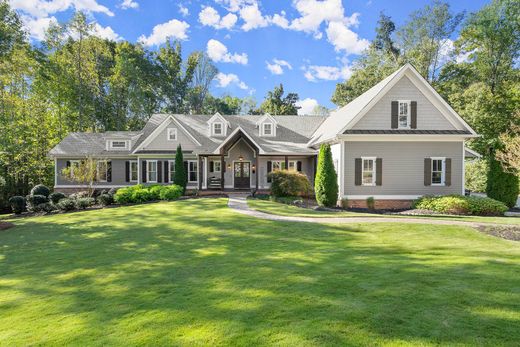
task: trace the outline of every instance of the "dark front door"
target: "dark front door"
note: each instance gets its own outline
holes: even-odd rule
[[[235,162],[234,165],[234,188],[239,189],[249,189],[250,187],[250,163],[248,162]]]

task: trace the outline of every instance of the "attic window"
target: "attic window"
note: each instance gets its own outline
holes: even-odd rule
[[[217,136],[221,136],[223,133],[223,124],[219,122],[216,122],[212,124],[212,135]]]
[[[399,103],[398,114],[398,127],[401,128],[410,128],[410,109],[411,109],[409,100],[401,100],[397,103]]]
[[[126,150],[128,147],[128,141],[122,140],[111,140],[110,142],[109,140],[109,145],[110,149],[117,150]]]
[[[177,129],[175,128],[168,128],[167,131],[167,137],[168,141],[176,141],[177,139]]]
[[[272,123],[264,123],[262,124],[263,136],[271,136],[273,135],[273,131],[272,127],[273,127]]]

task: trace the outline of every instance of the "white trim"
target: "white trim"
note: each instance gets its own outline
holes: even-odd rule
[[[216,137],[226,136],[226,132],[224,128],[224,123],[222,122],[216,121],[210,124],[211,131],[211,136]],[[214,130],[216,130],[216,125],[219,125],[220,127],[220,133],[218,133]]]
[[[264,153],[261,147],[252,139],[250,135],[246,132],[239,126],[228,136],[224,139],[220,145],[213,151],[213,154],[220,154],[220,149],[236,134],[240,131],[259,149],[259,154],[264,154]]]
[[[136,182],[136,184],[139,180],[139,164],[138,160],[130,160],[129,163],[129,182]],[[137,167],[137,173],[136,171],[137,176],[137,180],[132,180],[132,163],[135,163]]]
[[[234,180],[234,173],[235,173],[234,169],[235,163],[249,163],[249,176],[250,182],[249,184],[250,188],[252,184],[251,182],[252,178],[251,169],[251,161],[247,160],[239,161],[241,160],[233,160],[232,163],[233,164],[231,169],[232,171],[232,188],[235,189]]]
[[[351,200],[364,200],[370,197],[372,197],[377,200],[414,200],[419,198],[423,196],[424,195],[345,195],[342,197]]]
[[[462,145],[462,194],[464,197],[465,193],[465,166],[466,162],[465,159],[465,155],[466,151],[465,142],[463,142]],[[453,168],[452,169],[453,171]]]
[[[146,160],[146,183],[158,183],[158,167],[157,160]],[[155,164],[155,169],[156,179],[151,181],[149,176],[151,171],[149,168],[149,164],[151,163],[154,162]]]
[[[339,190],[339,194],[343,196],[346,192],[345,191],[345,181],[344,177],[346,168],[344,167],[345,161],[345,152],[346,142],[344,141],[339,143],[340,147],[340,157],[338,161],[338,166],[340,181]],[[316,168],[317,170],[317,165]]]
[[[96,163],[96,178],[98,182],[108,182],[108,161],[106,160],[97,160]],[[99,164],[100,162],[103,163],[104,161],[105,165],[105,175],[106,179],[102,180],[100,178]]]
[[[96,185],[95,183],[91,186],[94,188],[117,188],[134,186],[136,184],[117,185]],[[88,185],[57,185],[53,188],[87,188],[90,186]]]
[[[174,177],[172,177],[171,171],[170,164],[173,163],[174,169],[174,173],[176,169],[175,166],[175,160],[167,160],[168,170],[168,182],[166,183],[173,183],[174,181]]]
[[[202,188],[205,189],[207,189],[208,173],[208,157],[204,157],[204,162],[203,179],[203,184]],[[220,161],[219,161],[220,163],[222,162]],[[221,169],[222,171],[222,168]]]
[[[439,186],[446,186],[446,182],[445,181],[446,177],[445,173],[446,167],[446,157],[430,157],[431,163],[431,176],[430,178],[431,184],[429,185],[438,187]],[[438,160],[442,161],[441,181],[441,183],[433,183],[433,161],[440,161]]]
[[[141,150],[157,137],[169,124],[169,121],[172,121],[177,124],[177,126],[193,140],[198,146],[202,146],[186,129],[177,119],[170,115],[159,125],[156,128],[156,129],[133,150],[132,154],[136,154],[137,150]]]
[[[108,139],[107,142],[107,147],[106,145],[107,150],[111,150],[118,151],[118,150],[123,151],[129,150],[130,146],[130,140],[114,139]],[[123,142],[125,143],[125,147],[114,147],[113,144],[115,142]]]
[[[222,163],[220,159],[217,160],[213,159],[211,161],[213,164],[213,173],[221,173],[222,169],[221,165]],[[218,163],[219,165],[219,169],[217,172],[215,169],[215,163]]]
[[[199,167],[198,159],[194,159],[196,160],[186,160],[188,164],[187,177],[187,184],[196,184],[198,188],[199,177],[199,173],[200,171],[198,165]],[[190,164],[191,162],[195,162],[197,164],[196,173],[196,177],[197,177],[196,181],[190,181]],[[177,171],[177,168],[176,169]]]
[[[475,151],[467,147],[464,147],[464,151],[466,152],[466,151],[472,155],[476,157],[475,158],[479,159],[482,158],[482,155]],[[465,158],[465,152],[464,154],[464,160]]]
[[[167,128],[167,141],[178,141],[178,135],[177,128]],[[171,135],[173,134],[174,135],[174,139],[171,139]]]
[[[398,128],[396,129],[402,129],[406,130],[407,129],[411,129],[411,100],[397,100],[398,104]],[[401,104],[406,104],[407,106],[407,115],[406,113],[407,121],[407,125],[403,127],[402,125],[401,127],[400,116],[401,118],[400,110]]]
[[[228,150],[228,155],[224,157],[227,158],[231,157],[230,156],[230,154],[229,154],[234,147],[238,145],[238,143],[242,141],[242,139],[240,139],[240,140],[234,143]],[[252,147],[251,146],[248,142],[244,141],[243,141],[251,150],[253,153],[253,157],[256,158],[256,152],[254,148]]]
[[[362,186],[376,186],[377,176],[376,178],[377,172],[376,164],[377,158],[378,157],[361,157],[362,162],[361,169],[362,169],[361,174],[361,180]],[[364,161],[367,160],[373,161],[372,174],[372,183],[364,183],[363,181],[364,165]]]
[[[338,141],[342,140],[350,142],[358,141],[367,142],[365,141],[374,142],[391,142],[389,141],[398,142],[461,142],[468,138],[476,137],[471,135],[462,135],[458,134],[450,135],[438,135],[416,134],[375,134],[371,135],[363,134],[343,134],[336,137]]]
[[[263,122],[265,123],[261,123],[259,127],[259,135],[262,137],[275,137],[276,135],[276,127],[274,123],[270,122]],[[268,124],[271,128],[270,134],[266,134],[265,130],[265,126],[267,126]]]
[[[58,162],[57,158],[54,158],[55,173],[54,182],[54,184],[55,188],[58,184],[58,167],[57,160]]]
[[[257,126],[258,126],[263,123],[264,123],[266,119],[268,119],[273,123],[276,125],[274,126],[278,125],[278,121],[272,116],[268,113],[266,113],[254,124]]]

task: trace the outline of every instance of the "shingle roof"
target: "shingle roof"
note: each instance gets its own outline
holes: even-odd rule
[[[120,131],[118,132],[94,133],[75,132],[70,133],[57,145],[48,153],[52,156],[76,156],[78,157],[92,155],[104,156],[113,155],[128,155],[131,150],[124,150],[108,151],[106,148],[106,140],[110,138],[119,138],[132,139],[134,143],[141,136],[141,132],[127,131]]]
[[[404,130],[403,129],[399,130],[393,129],[395,130],[366,130],[351,129],[344,131],[344,134],[428,134],[432,135],[453,134],[453,135],[458,134],[471,134],[471,132],[464,130]]]

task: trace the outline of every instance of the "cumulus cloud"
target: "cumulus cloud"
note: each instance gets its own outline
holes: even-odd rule
[[[103,13],[109,16],[114,16],[114,13],[105,6],[101,5],[95,0],[53,0],[49,1],[41,0],[11,0],[10,4],[13,9],[22,11],[36,18],[45,18],[52,14],[68,10],[72,8],[78,11],[83,11],[93,13]]]
[[[210,39],[207,44],[207,54],[212,60],[216,62],[235,63],[246,65],[248,62],[248,57],[246,53],[240,53],[242,54],[234,53],[229,53],[227,47],[219,41],[214,39]]]
[[[269,71],[273,74],[276,75],[280,75],[284,73],[284,67],[292,71],[292,67],[287,61],[275,58],[272,62],[266,62],[266,66]]]
[[[317,100],[312,98],[306,98],[297,102],[296,101],[296,106],[300,107],[298,110],[298,115],[309,115],[313,114],[314,109],[319,105]]]
[[[189,13],[189,9],[181,4],[177,5],[179,6],[179,13],[184,17],[188,16],[190,12]]]
[[[235,85],[239,88],[244,90],[248,90],[249,88],[244,82],[240,80],[238,76],[235,74],[229,73],[231,74],[218,73],[215,78],[218,87],[223,88],[225,88],[231,85]]]
[[[57,24],[58,22],[55,17],[35,18],[26,15],[22,15],[21,18],[28,33],[31,38],[41,41],[45,39],[45,33],[51,24]]]
[[[352,69],[348,66],[341,67],[329,66],[322,66],[312,65],[310,66],[303,67],[304,72],[305,70],[304,76],[308,81],[315,82],[319,80],[332,81],[343,79],[348,79],[352,74]]]
[[[326,30],[327,36],[328,41],[333,45],[336,51],[343,51],[347,54],[359,54],[369,47],[369,40],[359,38],[358,34],[349,29],[348,26],[343,23],[339,22],[330,22]]]
[[[208,6],[203,8],[199,14],[199,20],[201,24],[212,27],[216,29],[230,29],[234,26],[238,19],[236,15],[232,13],[228,13],[226,16],[222,17],[219,14],[213,7]]]
[[[99,24],[100,23],[95,23],[94,26],[94,30],[93,34],[99,37],[114,41],[119,41],[123,39],[120,35],[115,32],[110,26],[104,27]]]
[[[135,1],[129,0],[123,0],[119,6],[123,9],[135,9],[139,8],[139,4]]]
[[[264,17],[261,12],[257,3],[250,5],[241,8],[239,12],[240,17],[244,22],[241,28],[245,31],[248,31],[254,29],[268,26],[269,22],[268,18]]]
[[[138,40],[140,42],[147,46],[159,45],[165,42],[170,38],[181,40],[185,40],[188,38],[187,31],[190,26],[184,21],[180,21],[176,19],[173,19],[168,22],[156,25],[153,29],[151,34],[147,38],[145,35],[141,35]]]

